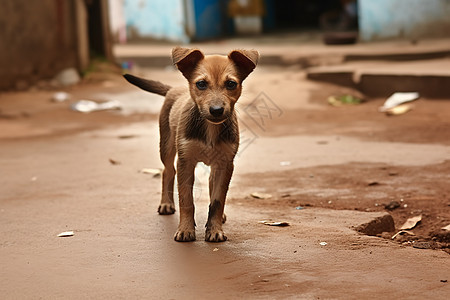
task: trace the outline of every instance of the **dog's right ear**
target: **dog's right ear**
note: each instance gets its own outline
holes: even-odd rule
[[[185,77],[189,80],[191,74],[195,69],[199,61],[200,61],[204,58],[204,54],[200,50],[196,49],[192,49],[177,47],[172,49],[172,56],[173,64],[177,66],[177,67]]]

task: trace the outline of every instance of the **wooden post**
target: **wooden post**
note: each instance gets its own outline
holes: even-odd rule
[[[84,71],[88,67],[90,59],[89,54],[89,38],[88,33],[87,12],[86,8],[85,1],[74,0],[73,2],[75,18],[75,35],[76,40],[78,68],[79,72]]]

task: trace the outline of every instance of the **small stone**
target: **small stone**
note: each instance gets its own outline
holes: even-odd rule
[[[67,68],[58,73],[55,77],[56,82],[60,85],[63,86],[67,86],[76,84],[80,81],[80,77],[76,69],[74,68]]]
[[[391,202],[385,205],[385,209],[389,210],[393,210],[400,207],[400,203],[397,201],[391,201]]]
[[[390,215],[386,213],[386,214],[380,217],[374,219],[367,223],[363,224],[360,225],[356,227],[356,231],[369,235],[374,236],[378,234],[380,234],[384,232],[393,232],[395,229],[394,221],[391,215]]]
[[[428,242],[415,242],[414,241],[413,248],[422,249],[432,249],[432,245]]]

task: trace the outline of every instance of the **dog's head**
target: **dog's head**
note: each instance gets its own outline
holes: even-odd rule
[[[172,50],[172,56],[173,62],[189,82],[189,88],[191,96],[197,105],[202,116],[211,123],[219,124],[225,121],[232,113],[236,102],[241,94],[243,81],[256,67],[259,57],[259,53],[254,50],[235,50],[229,53],[228,56],[216,55],[209,55],[205,56],[200,50],[177,47]]]

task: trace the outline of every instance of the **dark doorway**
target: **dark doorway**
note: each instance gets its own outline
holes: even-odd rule
[[[348,27],[344,29],[355,29],[356,13],[356,0],[350,0],[289,0],[277,1],[273,0],[268,3],[273,12],[274,25],[272,29],[281,30],[310,29],[324,29],[323,19],[326,18],[330,22],[335,23],[344,22],[343,19],[347,18],[347,14],[355,14],[351,17],[355,20],[347,23],[341,26]]]
[[[112,57],[111,52],[110,38],[108,16],[108,6],[107,1],[103,0],[85,0],[87,13],[88,33],[89,46],[89,50],[91,57],[100,56],[109,59]]]

